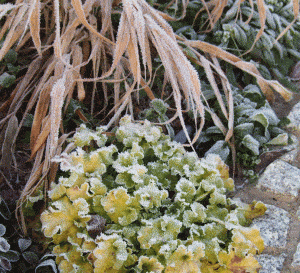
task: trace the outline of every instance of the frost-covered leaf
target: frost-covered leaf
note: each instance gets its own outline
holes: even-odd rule
[[[220,156],[223,161],[226,161],[230,153],[230,149],[225,141],[221,140],[218,140],[205,154],[206,157],[209,154],[216,154]]]
[[[5,252],[9,251],[10,247],[10,245],[5,238],[1,237],[0,238],[0,250],[1,252]]]
[[[242,143],[242,144],[250,150],[256,155],[259,155],[259,151],[260,143],[250,135],[247,135],[243,138]]]
[[[49,260],[46,260],[42,262],[38,265],[37,265],[35,269],[35,273],[42,273],[46,271],[46,268],[51,268],[52,272],[57,273],[57,267],[55,261],[51,259],[47,259]]]
[[[0,224],[0,237],[1,237],[5,234],[6,230],[6,227],[2,224]]]
[[[163,271],[164,267],[157,259],[157,258],[152,257],[150,258],[146,256],[140,256],[137,267],[138,267],[139,270],[144,271],[142,270],[146,270],[149,272],[155,272],[160,273]]]
[[[10,75],[9,73],[5,72],[1,75],[0,76],[0,86],[5,87],[3,88],[7,88],[9,87],[13,84],[14,84],[16,80],[16,76],[14,75]]]
[[[276,115],[273,109],[265,106],[266,107],[262,107],[257,110],[252,114],[251,119],[260,122],[265,128],[269,125],[271,125],[276,126],[279,122],[280,121]]]
[[[196,251],[192,251],[192,249],[183,245],[178,246],[178,247],[173,253],[167,262],[167,266],[165,272],[171,273],[175,273],[194,272],[200,272],[200,264],[201,264],[199,260],[205,256],[205,252],[204,251],[205,246],[204,244],[200,244],[196,247]]]
[[[131,197],[127,192],[125,188],[120,187],[111,191],[100,201],[103,207],[113,222],[118,223],[124,226],[128,225],[137,219],[139,210],[140,210],[140,206],[136,198]]]
[[[244,209],[244,213],[246,218],[249,219],[253,219],[258,217],[264,215],[267,209],[265,205],[262,202],[258,201],[253,201],[252,204],[246,205],[246,207]]]
[[[120,270],[128,258],[129,254],[126,249],[127,244],[120,236],[116,234],[110,235],[106,235],[102,234],[97,241],[97,246],[93,253],[96,259],[94,263],[96,272],[103,272],[113,269],[117,272],[116,270]],[[100,270],[101,267],[101,271]]]
[[[165,200],[168,196],[168,191],[164,190],[160,190],[154,183],[152,183],[146,186],[142,187],[140,187],[136,192],[135,190],[134,194],[137,198],[140,205],[144,207],[146,210],[151,209],[155,207],[160,207],[163,200]]]
[[[55,234],[58,241],[61,241],[68,238],[68,235],[72,237],[77,233],[80,226],[85,226],[90,219],[90,216],[86,214],[89,212],[89,206],[87,202],[83,198],[76,199],[73,203],[65,196],[59,200],[52,203],[52,207],[45,211],[41,215],[42,229],[46,237],[53,237]]]
[[[161,116],[164,116],[165,115],[167,110],[169,106],[166,102],[165,104],[164,101],[160,99],[154,99],[151,101],[151,105],[156,112]]]
[[[98,127],[96,132],[91,130],[87,128],[85,124],[81,124],[79,129],[78,129],[73,137],[73,141],[76,146],[81,147],[90,145],[91,141],[93,140],[97,142],[98,147],[100,147],[104,146],[107,140],[107,136],[104,134],[101,133],[105,130],[101,127]]]
[[[32,241],[29,237],[29,239],[25,239],[21,238],[18,240],[18,245],[22,253],[24,251],[31,245]]]
[[[206,209],[203,205],[197,202],[195,202],[191,205],[191,209],[193,210],[188,210],[184,211],[183,216],[183,225],[189,227],[194,223],[204,223],[205,220],[207,215],[205,214]]]
[[[0,195],[0,214],[5,220],[9,220],[11,216],[11,213],[6,203],[2,197]]]
[[[153,245],[159,244],[166,241],[170,241],[176,239],[178,234],[179,234],[182,223],[178,220],[172,217],[165,215],[157,219],[154,219],[150,221],[145,221],[146,225],[141,228],[138,233],[138,237],[137,238],[140,244],[142,249],[149,249]]]
[[[258,112],[254,112],[254,113],[251,117],[252,120],[255,121],[259,122],[261,124],[266,128],[268,128],[269,124],[267,117],[263,114],[265,113]]]
[[[247,122],[249,123],[244,123],[237,125],[234,129],[235,135],[241,138],[242,138],[247,135],[252,135],[254,127],[254,124],[250,122],[251,123]]]
[[[269,145],[288,145],[288,134],[286,133],[282,133],[284,134],[280,134],[274,138],[270,141],[265,144]]]
[[[31,251],[25,251],[27,252],[23,252],[22,255],[23,257],[28,263],[33,264],[37,264],[39,260],[39,258],[36,253],[35,253]]]
[[[3,257],[0,257],[0,269],[1,267],[5,270],[10,271],[12,268],[11,264],[9,260]]]
[[[9,250],[9,251],[1,253],[1,256],[11,262],[15,262],[19,260],[19,258],[20,254],[16,251],[12,250]]]

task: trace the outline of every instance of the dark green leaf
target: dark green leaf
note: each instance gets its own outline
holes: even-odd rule
[[[5,258],[1,257],[0,258],[0,267],[1,267],[5,270],[10,271],[12,267],[11,268],[11,264],[9,260]]]
[[[46,260],[41,263],[36,267],[35,272],[35,273],[39,273],[52,272],[57,273],[57,269],[55,261],[51,259],[47,259],[49,260]],[[52,271],[49,271],[49,267],[50,269]],[[47,269],[48,267],[48,271]]]
[[[27,114],[25,118],[22,126],[24,127],[28,127],[31,128],[33,122],[34,116],[31,114]]]
[[[5,220],[9,220],[11,216],[10,210],[9,209],[6,203],[2,197],[0,195],[0,214]]]
[[[22,238],[18,240],[18,244],[21,251],[22,252],[26,250],[32,243],[32,240],[30,239],[24,239]]]
[[[7,88],[11,86],[11,85],[15,83],[16,77],[13,75],[11,75],[6,72],[4,72],[0,77],[0,85],[5,88]]]
[[[12,49],[10,49],[5,56],[4,59],[6,63],[12,63],[12,64],[16,62],[17,60],[18,55],[16,51]]]
[[[3,257],[12,262],[15,262],[19,260],[19,256],[20,256],[18,252],[13,250],[10,250],[6,252],[2,252],[1,255]]]
[[[8,250],[9,252],[10,246],[10,245],[5,238],[1,237],[0,238],[0,252],[5,252],[5,254]]]
[[[14,66],[13,64],[9,63],[8,62],[7,67],[9,72],[13,74],[17,74],[19,72],[20,68],[20,66]]]
[[[226,142],[222,140],[218,140],[205,154],[205,156],[209,154],[218,154],[224,162],[226,161],[230,152],[230,150],[228,146],[227,142]]]
[[[244,124],[237,125],[234,130],[235,133],[238,137],[243,138],[247,135],[252,135],[254,127],[254,124],[252,123],[242,123]]]
[[[0,236],[3,236],[4,235],[6,231],[6,227],[2,224],[0,224]]]
[[[251,116],[251,120],[256,121],[263,125],[266,129],[268,127],[269,123],[267,118],[263,113],[259,112],[253,112],[255,113]]]
[[[36,253],[29,251],[25,251],[27,252],[22,253],[23,258],[29,263],[32,264],[37,264],[39,260],[39,258]]]

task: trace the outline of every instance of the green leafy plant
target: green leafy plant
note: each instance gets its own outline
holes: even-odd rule
[[[19,253],[10,249],[11,248],[10,244],[6,238],[2,236],[4,236],[6,232],[6,227],[2,224],[0,224],[0,272],[6,272],[11,270],[12,268],[12,262],[15,262],[19,260]],[[0,215],[6,220],[10,219],[11,215],[10,211],[6,203],[2,197],[0,195]]]
[[[214,26],[213,31],[203,36],[202,40],[209,42],[229,51],[238,56],[242,56],[243,59],[254,63],[264,78],[269,80],[276,79],[292,90],[297,90],[297,88],[289,77],[290,70],[295,61],[300,59],[299,49],[300,35],[300,25],[298,21],[290,27],[282,37],[282,38],[276,41],[281,33],[290,23],[294,19],[293,8],[293,3],[290,1],[278,1],[266,0],[264,5],[266,10],[266,22],[262,36],[258,39],[252,48],[255,38],[261,27],[257,1],[253,1],[253,8],[250,1],[228,1],[226,8],[217,24]],[[250,83],[248,74],[237,72],[235,81],[241,82],[241,75],[245,84]],[[187,33],[184,30],[183,34]]]
[[[257,179],[257,175],[253,170],[260,161],[259,157],[269,146],[283,145],[287,145],[289,141],[289,134],[282,128],[280,120],[269,104],[260,90],[256,85],[248,85],[242,90],[235,88],[233,89],[234,109],[235,120],[234,123],[234,133],[237,156],[236,160],[244,170],[244,174],[253,180]],[[216,153],[227,163],[231,163],[230,150],[229,145],[224,141],[222,132],[215,126],[209,126],[209,122],[207,127],[200,136],[196,143],[196,149],[200,155],[211,153]],[[219,107],[216,102],[213,111],[219,111]],[[205,147],[211,147],[207,149]],[[213,144],[210,146],[209,143]]]
[[[42,258],[37,244],[33,243],[32,239],[28,238],[20,238],[17,233],[7,232],[7,228],[4,224],[0,224],[0,273],[9,272],[32,272],[34,269],[36,273],[43,272],[56,273],[57,271],[55,262],[52,258],[51,254],[45,254]],[[11,218],[11,213],[4,199],[0,197],[0,215],[5,219],[6,223],[13,221]],[[11,250],[16,249],[18,250]]]
[[[150,108],[145,110],[140,113],[139,117],[142,119],[146,119],[150,121],[162,123],[168,121],[169,119],[166,114],[169,105],[162,100],[160,99],[153,99],[150,103]],[[171,125],[170,124],[166,124],[166,128],[171,139],[174,139],[175,136],[174,131]]]
[[[214,270],[221,272],[228,272],[234,268],[254,272],[260,267],[254,256],[263,250],[264,245],[257,229],[246,227],[254,217],[264,214],[266,207],[260,202],[254,202],[250,205],[243,204],[226,197],[226,193],[234,188],[234,183],[228,174],[228,168],[218,155],[210,155],[205,159],[199,159],[195,153],[185,151],[182,145],[169,139],[171,138],[163,134],[161,128],[152,126],[147,119],[143,124],[132,123],[130,115],[120,119],[120,125],[113,134],[105,132],[105,127],[98,127],[96,132],[81,125],[71,140],[76,149],[68,154],[64,153],[55,160],[66,174],[58,178],[58,183],[52,183],[49,193],[50,200],[49,207],[41,214],[42,230],[45,236],[53,240],[53,249],[60,272],[200,272],[210,272]]]
[[[16,76],[20,69],[20,66],[17,65],[17,52],[12,49],[10,49],[3,59],[3,65],[4,65],[6,69],[5,68],[6,71],[1,74],[0,77],[0,86],[2,86],[4,88],[8,88],[15,83],[16,79]]]

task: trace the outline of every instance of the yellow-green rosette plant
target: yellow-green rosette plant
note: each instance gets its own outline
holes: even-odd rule
[[[177,272],[256,272],[260,267],[255,258],[265,248],[258,230],[248,227],[253,218],[265,213],[266,207],[260,202],[245,206],[226,197],[226,193],[234,188],[233,180],[228,176],[228,168],[217,155],[210,155],[205,159],[199,159],[195,153],[186,151],[181,144],[171,141],[169,137],[163,134],[161,128],[153,126],[147,120],[142,124],[132,122],[130,116],[125,116],[120,121],[120,125],[113,136],[104,135],[105,127],[99,127],[94,132],[82,124],[71,140],[77,146],[73,151],[58,158],[61,170],[67,174],[59,178],[57,184],[53,183],[49,192],[51,201],[49,206],[41,215],[42,229],[45,236],[53,239],[54,246],[53,250],[60,272]]]

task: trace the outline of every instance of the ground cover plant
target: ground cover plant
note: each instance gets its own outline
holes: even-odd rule
[[[51,201],[48,208],[41,214],[42,229],[46,237],[50,237],[55,245],[53,249],[60,272],[212,272],[234,272],[238,271],[255,272],[261,267],[253,256],[262,252],[264,245],[257,229],[246,227],[254,217],[264,214],[266,207],[260,202],[254,202],[250,205],[243,205],[226,197],[226,192],[234,189],[233,179],[229,178],[228,168],[216,154],[200,160],[194,152],[186,152],[182,145],[171,140],[169,136],[164,135],[160,127],[151,126],[149,121],[145,121],[143,125],[138,123],[132,123],[130,115],[120,119],[120,125],[115,131],[114,135],[109,137],[105,136],[105,127],[98,127],[96,131],[91,130],[82,124],[70,141],[73,145],[73,150],[69,153],[63,153],[56,161],[60,162],[60,169],[66,173],[58,179],[58,183],[52,183],[49,194]]]
[[[1,86],[0,122],[1,158],[0,165],[2,188],[23,190],[18,192],[17,217],[23,232],[27,234],[22,204],[35,192],[42,190],[38,198],[45,201],[50,184],[57,178],[58,164],[52,160],[65,149],[66,139],[82,122],[93,128],[105,124],[108,130],[118,124],[119,117],[126,112],[139,119],[138,114],[158,99],[169,105],[165,113],[160,113],[158,123],[164,123],[166,132],[175,139],[181,129],[188,145],[195,144],[191,149],[201,150],[201,140],[205,139],[204,134],[212,138],[211,147],[217,140],[222,141],[225,151],[232,153],[232,168],[239,159],[239,144],[246,136],[238,138],[238,129],[249,129],[248,140],[252,137],[257,141],[244,142],[252,145],[243,148],[253,150],[253,157],[257,157],[257,148],[261,153],[263,144],[279,135],[284,136],[281,142],[285,142],[286,134],[277,128],[278,122],[269,123],[273,114],[261,113],[259,121],[253,121],[250,116],[242,122],[252,123],[258,130],[251,129],[251,125],[241,128],[236,111],[237,103],[235,91],[242,92],[250,84],[255,85],[270,103],[276,90],[285,100],[291,100],[292,94],[287,88],[294,88],[292,83],[286,76],[291,65],[290,58],[297,55],[297,43],[289,42],[288,36],[298,34],[298,2],[294,0],[283,4],[274,1],[179,1],[111,0],[107,1],[81,0],[63,1],[20,0],[8,1],[0,6],[0,34]],[[272,54],[279,52],[287,63],[282,71],[277,61],[257,54],[257,50],[267,41]],[[21,147],[24,156],[21,160],[32,162],[29,176],[20,175],[20,155],[15,153]],[[238,36],[244,37],[241,26],[252,29],[247,47]],[[275,29],[270,22],[270,14],[278,14]],[[17,52],[17,61],[7,57]],[[229,34],[226,24],[235,27]],[[208,127],[213,127],[212,135],[207,134]],[[25,63],[18,72],[18,66],[26,58]],[[249,158],[249,165],[256,161]],[[20,178],[22,183],[13,183]],[[241,14],[246,9],[248,14]],[[38,215],[40,208],[35,211]]]

